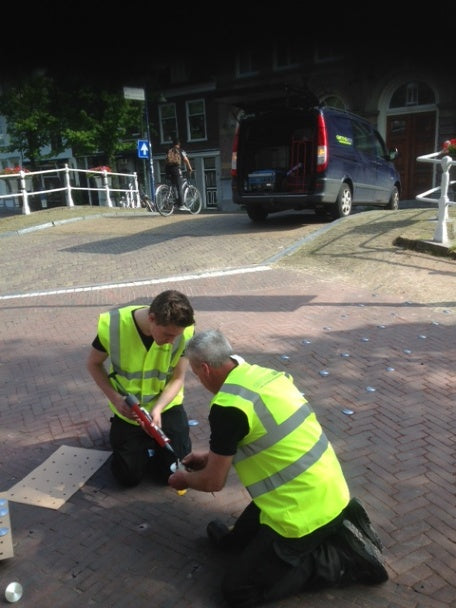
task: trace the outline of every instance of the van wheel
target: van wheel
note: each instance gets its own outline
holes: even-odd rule
[[[247,212],[248,216],[252,221],[256,222],[260,222],[266,220],[268,213],[265,209],[259,206],[248,206],[247,208]]]
[[[352,193],[350,187],[347,183],[343,183],[340,189],[334,206],[332,215],[336,219],[349,216],[351,212],[352,206]]]
[[[397,187],[394,187],[391,194],[389,201],[386,207],[386,209],[393,210],[398,210],[399,208],[399,193]]]

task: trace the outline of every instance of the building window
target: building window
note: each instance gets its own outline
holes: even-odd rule
[[[343,58],[341,51],[338,49],[334,48],[329,44],[325,44],[316,47],[314,54],[314,62],[317,64],[337,61]]]
[[[203,157],[205,192],[205,196],[206,208],[211,209],[217,208],[217,187],[216,164],[216,157]]]
[[[401,86],[396,90],[391,99],[390,108],[407,107],[421,105],[435,104],[435,97],[433,91],[427,84],[420,82],[409,82]]]
[[[259,70],[259,62],[256,53],[249,49],[241,49],[238,53],[236,57],[236,77],[240,78],[250,76],[256,75]]]
[[[199,99],[186,102],[188,133],[188,141],[199,141],[207,139],[206,124],[205,103],[204,99]]]
[[[295,67],[299,64],[299,56],[297,50],[297,42],[291,41],[287,41],[277,45],[274,50],[274,55],[273,66],[274,70],[280,70]]]
[[[188,81],[188,72],[187,65],[183,62],[175,62],[170,67],[170,81],[172,84],[176,84]]]
[[[161,143],[171,143],[177,136],[177,126],[176,107],[175,103],[168,103],[160,106],[159,107],[160,135]]]
[[[336,95],[326,95],[328,96],[323,96],[321,100],[325,105],[333,107],[340,109],[345,110],[347,109],[346,105],[340,97]]]

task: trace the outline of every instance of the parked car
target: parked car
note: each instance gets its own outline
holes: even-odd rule
[[[232,164],[232,186],[233,202],[245,208],[251,220],[258,221],[266,219],[269,214],[283,211],[312,209],[320,216],[329,215],[333,219],[348,216],[355,205],[378,206],[393,210],[398,209],[401,187],[399,174],[393,163],[398,153],[396,149],[388,151],[381,135],[369,121],[350,112],[326,106],[317,106],[307,109],[283,106],[246,110],[238,123],[233,145]]]

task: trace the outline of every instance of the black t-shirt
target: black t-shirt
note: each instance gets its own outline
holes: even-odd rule
[[[211,432],[209,443],[211,451],[217,454],[225,456],[230,456],[236,454],[238,442],[248,433],[249,429],[248,420],[246,414],[236,407],[229,407],[213,404],[209,414],[209,420]]]

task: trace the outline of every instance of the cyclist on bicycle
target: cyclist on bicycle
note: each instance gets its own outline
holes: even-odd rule
[[[175,187],[177,191],[177,197],[178,201],[177,208],[184,208],[183,197],[183,189],[185,181],[182,174],[182,162],[186,166],[188,178],[190,177],[193,170],[189,158],[185,151],[181,149],[181,143],[179,139],[174,139],[172,143],[172,147],[168,150],[165,163],[165,171],[167,176]]]

